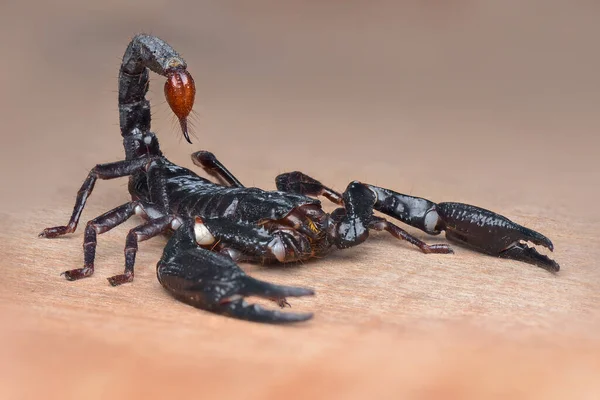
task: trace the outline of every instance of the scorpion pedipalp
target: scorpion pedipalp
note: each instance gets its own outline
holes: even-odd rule
[[[166,245],[163,255],[157,266],[157,276],[162,285],[177,298],[186,303],[205,310],[241,319],[258,322],[284,323],[305,321],[313,317],[313,313],[284,313],[277,310],[268,310],[256,304],[248,304],[244,297],[253,296],[265,298],[286,305],[285,297],[297,297],[314,295],[313,289],[278,285],[258,280],[249,276],[228,256],[199,247],[195,242],[194,221],[186,221],[175,233]]]
[[[520,242],[530,242],[553,251],[553,244],[548,238],[540,233],[520,225],[497,213],[469,204],[451,202],[435,203],[426,199],[398,193],[392,190],[358,182],[352,182],[342,195],[325,186],[317,180],[297,171],[277,176],[276,182],[279,189],[309,195],[323,195],[344,206],[334,211],[338,225],[336,245],[341,248],[355,245],[366,239],[368,231],[365,221],[369,221],[368,229],[385,230],[397,237],[417,246],[425,253],[453,253],[452,249],[443,244],[429,245],[386,220],[372,215],[372,211],[376,210],[432,235],[436,235],[444,231],[448,240],[480,252],[497,257],[511,259],[532,264],[552,272],[558,272],[560,267],[557,262]]]
[[[503,216],[493,212],[476,206],[460,203],[448,203],[437,203],[436,210],[440,219],[438,227],[446,231],[446,237],[450,240],[478,251],[503,258],[512,259],[533,264],[552,272],[558,272],[560,268],[558,263],[534,249],[521,242],[530,242],[553,251],[554,247],[550,239],[539,233],[516,223]]]

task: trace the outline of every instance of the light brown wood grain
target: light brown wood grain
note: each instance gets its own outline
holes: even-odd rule
[[[0,222],[0,399],[195,398],[291,399],[296,398],[598,398],[600,394],[600,253],[598,197],[599,56],[591,50],[599,33],[598,10],[592,3],[522,1],[372,4],[353,2],[239,3],[230,7],[216,3],[102,2],[93,12],[74,2],[56,2],[38,15],[17,4],[5,5],[0,32],[10,46],[10,56],[0,66],[5,81],[0,99],[0,172],[2,187]],[[82,231],[53,241],[36,238],[42,228],[67,223],[77,189],[93,165],[122,158],[116,108],[116,77],[120,58],[130,37],[141,30],[164,37],[185,56],[198,87],[194,146],[182,142],[162,96],[162,80],[152,80],[153,126],[169,159],[194,169],[188,154],[201,148],[213,151],[244,183],[272,190],[277,173],[300,169],[341,191],[354,178],[438,201],[462,201],[492,209],[553,239],[561,271],[555,275],[530,265],[481,255],[456,246],[454,255],[427,255],[380,232],[364,245],[299,265],[271,268],[247,264],[241,265],[251,275],[274,282],[314,287],[318,295],[291,301],[294,310],[316,312],[309,323],[283,327],[246,323],[203,312],[172,299],[155,279],[155,266],[167,239],[157,238],[140,244],[134,283],[113,289],[105,279],[122,271],[124,236],[139,220],[133,220],[99,237],[96,274],[80,282],[67,282],[58,274],[82,264]],[[125,180],[97,183],[81,223],[128,200]],[[430,243],[445,242],[443,236],[431,237],[409,230]]]

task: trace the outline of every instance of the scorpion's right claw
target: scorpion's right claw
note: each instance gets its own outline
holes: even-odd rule
[[[557,262],[543,254],[541,254],[534,248],[530,247],[523,243],[514,243],[499,254],[499,257],[521,261],[536,265],[551,272],[557,272],[561,269]]]
[[[465,245],[481,252],[503,258],[512,259],[536,265],[551,272],[558,272],[560,268],[558,263],[523,242],[529,242],[546,248],[553,252],[553,244],[548,238],[537,232],[516,223],[503,216],[482,208],[462,203],[439,203],[436,208],[439,217],[438,228],[444,229],[449,240]]]
[[[248,304],[244,298],[250,295],[285,303],[285,297],[296,297],[314,295],[313,289],[276,285],[258,280],[247,275],[227,256],[207,250],[197,245],[194,240],[193,225],[184,224],[175,233],[168,243],[157,267],[158,278],[162,285],[177,298],[198,308],[240,319],[258,322],[279,323],[300,322],[312,318],[313,313],[286,313],[276,310],[269,310],[255,304]]]

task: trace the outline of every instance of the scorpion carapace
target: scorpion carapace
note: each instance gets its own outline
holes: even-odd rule
[[[108,231],[135,215],[143,217],[145,222],[129,231],[125,240],[125,268],[123,273],[107,279],[113,286],[132,281],[138,243],[163,233],[172,234],[157,265],[157,275],[161,284],[178,299],[203,309],[237,318],[262,322],[291,322],[307,320],[313,316],[309,313],[286,313],[246,303],[245,297],[258,296],[272,300],[282,307],[288,305],[286,297],[314,295],[312,289],[275,285],[257,280],[245,274],[236,262],[282,263],[305,260],[325,255],[332,248],[346,248],[360,244],[368,238],[370,230],[385,231],[416,246],[424,253],[453,253],[447,244],[428,245],[385,218],[373,215],[377,211],[432,235],[445,231],[449,240],[493,256],[512,259],[536,265],[553,272],[559,271],[559,264],[524,243],[529,242],[554,250],[551,241],[541,234],[517,224],[498,214],[475,206],[459,203],[436,203],[357,181],[351,182],[343,193],[338,193],[301,172],[284,173],[276,178],[277,192],[245,187],[211,152],[199,151],[192,155],[192,161],[219,183],[214,183],[185,168],[174,164],[161,154],[157,138],[150,130],[150,105],[145,96],[148,89],[149,70],[166,77],[165,92],[168,103],[180,121],[183,134],[189,142],[186,120],[194,102],[195,86],[185,62],[171,46],[155,36],[139,35],[133,38],[125,52],[119,75],[119,115],[125,153],[124,161],[96,165],[90,172],[78,193],[71,219],[67,225],[45,229],[39,236],[50,238],[74,232],[85,204],[97,179],[110,179],[128,176],[131,200],[88,222],[84,234],[84,267],[64,272],[69,281],[93,275],[97,234]],[[319,195],[340,206],[331,213],[322,210]]]

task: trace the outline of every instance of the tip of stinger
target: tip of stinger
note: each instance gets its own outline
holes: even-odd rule
[[[192,144],[192,143],[189,136],[188,126],[187,122],[187,118],[180,118],[179,120],[183,135],[188,143]]]

